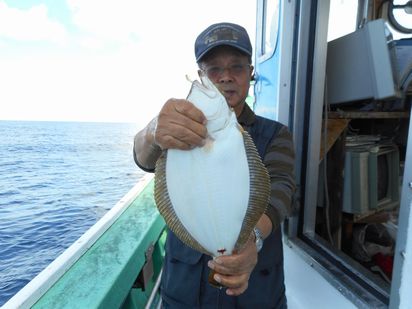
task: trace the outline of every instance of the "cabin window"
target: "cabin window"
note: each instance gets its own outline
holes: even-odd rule
[[[357,14],[358,0],[332,0],[330,3],[329,19],[328,32],[328,41],[330,41],[347,34],[353,32],[356,28]]]
[[[390,28],[394,39],[410,38],[412,33],[412,18],[411,16],[412,12],[412,8],[409,6],[410,4],[408,0],[394,0],[393,3],[388,2],[383,4],[381,9],[379,13],[379,17],[382,17],[388,20],[388,25]],[[391,10],[389,9],[394,8]]]
[[[261,23],[262,25],[262,30],[261,34],[260,43],[257,47],[257,52],[259,56],[266,59],[271,57],[275,51],[278,39],[279,27],[279,0],[265,0],[260,2],[263,7],[263,11]]]

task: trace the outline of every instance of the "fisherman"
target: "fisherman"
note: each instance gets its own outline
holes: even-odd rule
[[[282,238],[280,225],[285,218],[291,214],[293,193],[295,189],[294,178],[294,152],[292,136],[287,127],[277,122],[256,115],[246,103],[250,82],[253,78],[252,47],[247,31],[239,25],[230,23],[218,23],[210,26],[199,35],[195,42],[195,53],[199,76],[206,75],[222,93],[235,113],[239,123],[250,134],[269,173],[271,182],[271,198],[266,212],[262,215],[245,247],[241,251],[213,259],[185,245],[170,230],[166,242],[166,253],[161,288],[163,308],[287,308],[284,282]],[[207,135],[205,116],[189,101],[182,99],[169,99],[163,106],[158,115],[142,130],[135,136],[133,153],[136,164],[146,172],[152,172],[163,149],[174,149],[188,150],[204,145]],[[208,282],[209,269],[215,270],[214,279],[226,288],[220,289],[211,286]]]

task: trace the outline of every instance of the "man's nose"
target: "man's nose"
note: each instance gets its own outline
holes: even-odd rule
[[[219,78],[219,82],[228,82],[233,80],[233,75],[232,71],[230,67],[226,67],[222,68],[222,71]]]

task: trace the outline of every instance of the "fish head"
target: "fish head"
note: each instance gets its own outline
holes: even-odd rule
[[[209,134],[213,136],[213,133],[224,129],[231,122],[236,119],[234,112],[229,106],[225,98],[215,85],[206,76],[202,76],[201,80],[202,82],[196,80],[192,82],[192,86],[187,99],[203,112],[207,120],[207,129]]]

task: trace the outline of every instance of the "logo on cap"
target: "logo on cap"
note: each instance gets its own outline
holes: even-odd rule
[[[236,32],[229,28],[223,28],[219,29],[216,29],[210,34],[205,37],[205,39],[204,44],[208,45],[213,43],[219,39],[220,40],[234,41],[235,43],[239,38],[239,37]]]

